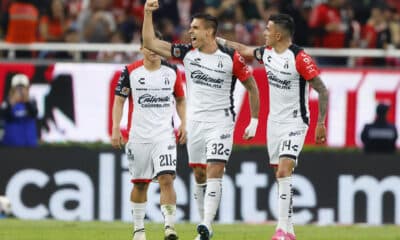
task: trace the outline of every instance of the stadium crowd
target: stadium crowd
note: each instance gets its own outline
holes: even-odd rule
[[[206,12],[218,17],[220,22],[219,35],[226,39],[234,40],[249,45],[261,45],[265,42],[262,33],[266,25],[266,20],[272,14],[277,12],[288,13],[294,18],[296,25],[294,40],[297,44],[306,47],[344,48],[374,48],[383,49],[400,48],[400,1],[394,0],[368,0],[364,1],[350,0],[160,0],[160,10],[155,13],[155,24],[168,41],[174,42],[187,40],[187,31],[191,16],[198,12]],[[144,0],[2,0],[0,7],[0,41],[13,43],[53,42],[80,43],[139,43],[144,11]],[[85,54],[84,58],[101,61],[122,62],[131,61],[136,59],[135,53],[107,52]],[[357,60],[357,65],[390,66],[400,66],[400,59],[375,59],[363,58]],[[72,59],[74,54],[67,52],[39,52],[32,56],[48,59]],[[343,59],[330,60],[318,59],[321,64],[344,64]],[[31,56],[31,52],[19,54],[21,56]]]

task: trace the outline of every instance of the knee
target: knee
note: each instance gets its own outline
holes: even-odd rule
[[[213,163],[209,165],[207,169],[207,177],[210,178],[222,178],[222,177],[224,173],[225,168],[225,164],[223,163]]]
[[[138,191],[143,192],[147,191],[147,190],[149,183],[135,183],[134,185],[134,189]]]
[[[205,183],[206,181],[206,168],[200,167],[195,167],[193,168],[194,174],[194,178],[195,176],[196,183]]]
[[[163,174],[158,177],[158,181],[159,181],[160,188],[168,187],[173,185],[173,181],[174,179],[172,174]]]
[[[290,176],[291,176],[292,172],[290,169],[282,168],[278,168],[276,172],[275,171],[275,175],[277,179],[280,178],[284,178]]]

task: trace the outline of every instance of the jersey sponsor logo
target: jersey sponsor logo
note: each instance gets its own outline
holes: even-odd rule
[[[139,78],[138,82],[143,85],[144,83],[145,85],[145,79],[146,78],[143,77]]]
[[[269,54],[267,57],[267,62],[270,63],[272,58]]]
[[[140,106],[145,108],[156,107],[169,107],[170,105],[170,96],[165,96],[161,97],[157,96],[154,96],[150,94],[144,94],[138,98],[138,104],[140,104]]]
[[[195,58],[194,60],[196,63],[200,63],[201,62],[201,58]]]
[[[291,81],[287,80],[282,80],[277,77],[272,71],[268,71],[267,74],[269,82],[270,85],[275,87],[278,88],[288,90],[292,89],[291,88]]]
[[[194,83],[207,86],[214,88],[222,88],[222,85],[224,81],[223,79],[216,79],[209,76],[208,74],[204,73],[200,70],[196,70],[191,73],[191,78],[192,78]]]

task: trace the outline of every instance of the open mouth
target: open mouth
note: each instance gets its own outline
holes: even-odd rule
[[[191,40],[192,44],[196,42],[197,38],[193,36],[191,36]]]

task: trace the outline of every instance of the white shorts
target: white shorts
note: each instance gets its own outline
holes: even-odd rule
[[[139,182],[150,182],[156,179],[159,175],[166,174],[171,174],[175,175],[176,170],[177,156],[175,139],[167,139],[161,142],[153,143],[136,143],[128,142],[125,148],[126,153],[128,158],[128,166],[132,179],[132,183]]]
[[[272,121],[268,121],[267,126],[267,144],[270,161],[270,165],[278,165],[280,157],[286,157],[295,160],[297,166],[298,157],[303,147],[305,138],[307,133],[308,127],[305,123],[279,123]]]
[[[227,122],[206,122],[190,121],[187,122],[187,147],[190,167],[194,167],[198,166],[205,167],[208,162],[227,162],[231,154],[233,142],[234,122],[225,123]]]

